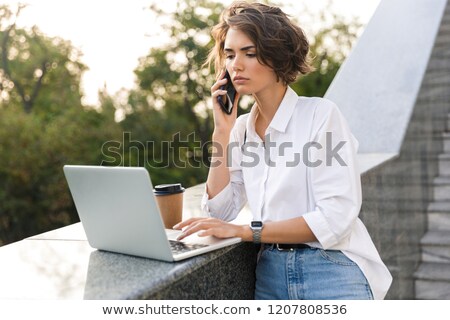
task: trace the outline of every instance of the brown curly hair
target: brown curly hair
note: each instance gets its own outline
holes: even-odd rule
[[[236,28],[246,34],[255,45],[257,58],[260,63],[272,67],[279,81],[280,77],[284,83],[287,84],[294,82],[299,74],[307,74],[315,69],[309,63],[309,43],[302,29],[298,26],[291,22],[288,16],[280,8],[258,3],[250,3],[243,1],[235,1],[222,13],[218,24],[214,26],[211,33],[215,41],[215,45],[211,50],[205,63],[210,66],[213,62],[217,76],[223,68],[225,59],[224,46],[225,39],[228,31],[231,27]]]

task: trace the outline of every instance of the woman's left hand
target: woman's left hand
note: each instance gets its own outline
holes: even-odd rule
[[[184,230],[176,240],[181,240],[186,237],[194,233],[200,231],[197,236],[214,236],[220,238],[242,237],[242,233],[245,226],[237,225],[226,222],[222,220],[213,218],[198,217],[196,218],[191,218],[179,223],[172,228],[178,230]]]

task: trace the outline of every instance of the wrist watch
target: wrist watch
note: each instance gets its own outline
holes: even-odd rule
[[[263,222],[261,221],[252,221],[250,225],[253,235],[253,242],[256,243],[261,243],[261,232],[263,228]]]

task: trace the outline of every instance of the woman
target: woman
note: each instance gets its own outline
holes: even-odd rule
[[[299,97],[289,86],[299,74],[305,74],[312,70],[307,61],[309,46],[302,30],[297,26],[278,8],[256,3],[236,2],[223,12],[219,25],[215,26],[212,33],[216,43],[209,57],[209,64],[213,61],[220,74],[211,89],[214,117],[213,142],[217,149],[227,151],[213,154],[202,205],[209,218],[193,218],[179,224],[174,228],[184,230],[179,240],[195,232],[200,236],[235,237],[261,244],[256,273],[255,299],[383,299],[393,279],[379,256],[366,229],[358,217],[361,204],[361,191],[360,176],[356,166],[356,152],[358,143],[351,133],[345,120],[334,103],[326,99]],[[225,97],[227,92],[221,89],[227,82],[225,71],[229,73],[237,93],[231,115],[224,113],[218,102],[219,95]],[[249,225],[238,225],[226,222],[234,219],[248,200],[254,221]],[[252,95],[255,101],[250,113],[236,119],[238,98],[243,95]]]

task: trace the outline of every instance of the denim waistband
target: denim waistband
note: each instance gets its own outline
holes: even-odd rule
[[[301,249],[307,249],[311,248],[309,245],[301,243],[299,244],[291,244],[271,243],[267,243],[263,245],[264,250],[265,249],[276,249],[280,251],[291,251]]]

